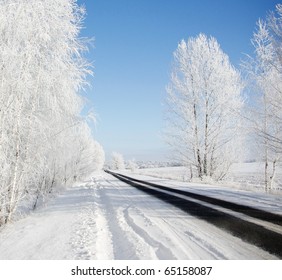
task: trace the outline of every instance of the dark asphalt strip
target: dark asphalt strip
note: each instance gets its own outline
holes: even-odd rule
[[[129,177],[108,171],[111,174],[120,180],[146,193],[154,196],[170,204],[175,206],[189,214],[206,221],[229,232],[245,241],[255,245],[282,259],[282,235],[278,233],[265,228],[264,227],[220,211],[197,202],[191,201],[187,197],[187,199],[182,198],[162,192],[161,191],[144,186],[143,184],[150,186],[159,188],[170,191],[174,191],[176,190],[135,179],[133,180]],[[231,202],[228,209],[239,212],[237,208],[242,205],[237,205]],[[206,200],[202,199],[200,200],[213,204],[214,199]],[[232,204],[236,205],[237,209],[230,208]],[[175,193],[183,194],[181,190],[177,190]],[[248,213],[246,208],[244,210],[248,216]],[[215,199],[217,201],[223,202],[221,200]],[[197,198],[192,196],[188,195],[192,198]],[[205,196],[201,195],[199,196],[202,198]],[[216,202],[215,205],[219,205]],[[252,211],[254,209],[250,207]]]
[[[259,209],[254,208],[249,206],[237,204],[237,203],[230,202],[216,198],[203,195],[187,191],[167,187],[150,182],[146,182],[139,180],[120,174],[115,174],[121,176],[128,180],[141,183],[164,190],[183,195],[192,198],[205,202],[225,208],[234,211],[265,221],[282,226],[282,215],[272,213]],[[112,173],[110,174],[114,174],[116,173]]]

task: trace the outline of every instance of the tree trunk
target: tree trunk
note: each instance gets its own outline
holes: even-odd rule
[[[22,102],[21,104],[16,119],[16,126],[14,134],[16,135],[16,148],[14,161],[13,165],[12,178],[11,178],[8,190],[8,204],[6,208],[7,215],[5,220],[5,224],[6,223],[10,220],[14,210],[15,209],[18,197],[16,195],[17,191],[16,190],[18,182],[19,175],[20,169],[19,171],[20,151],[20,143],[19,126],[20,118],[22,107]]]
[[[196,164],[198,172],[198,177],[202,179],[203,176],[202,163],[200,152],[199,145],[198,131],[197,118],[196,104],[194,104],[193,109],[194,117],[195,127],[194,131],[195,135],[195,143],[196,149],[195,147],[196,155]]]
[[[265,178],[265,190],[267,193],[268,189],[268,160],[266,157],[265,162],[264,174]]]
[[[192,164],[190,164],[190,178],[191,182],[193,178],[193,173]]]
[[[208,151],[208,116],[208,101],[207,99],[205,104],[206,106],[205,123],[205,130],[204,149],[204,153],[203,168],[203,172],[206,177],[208,174],[208,170],[207,165],[208,165],[207,161]]]
[[[274,185],[274,183],[276,172],[276,161],[277,163],[276,158],[273,162],[272,171],[272,173],[270,177],[269,188],[270,191],[273,187]]]

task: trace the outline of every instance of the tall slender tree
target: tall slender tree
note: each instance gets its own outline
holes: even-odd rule
[[[282,37],[282,4],[276,5],[276,12],[272,12],[267,16],[266,20],[259,20],[257,24],[257,29],[253,36],[252,41],[255,50],[255,54],[252,58],[250,55],[244,65],[247,70],[251,83],[256,85],[255,105],[252,109],[252,114],[249,118],[252,128],[256,135],[262,151],[265,168],[264,167],[265,181],[265,189],[268,190],[273,187],[277,162],[280,162],[282,151],[282,51],[281,47]]]
[[[166,116],[167,123],[166,136],[167,141],[171,144],[174,149],[174,155],[178,157],[177,159],[190,166],[195,167],[197,171],[196,175],[202,179],[205,177],[211,177],[215,179],[222,179],[225,175],[231,164],[237,157],[240,138],[239,128],[240,124],[239,114],[243,104],[241,95],[242,85],[240,74],[232,67],[226,54],[224,54],[215,38],[201,34],[195,38],[189,38],[187,42],[182,40],[174,53],[174,61],[173,70],[171,76],[171,82],[167,88],[167,100],[168,108]]]
[[[83,103],[79,93],[86,83],[86,76],[91,73],[89,65],[81,55],[86,48],[85,42],[78,38],[85,10],[78,6],[75,0],[2,0],[0,4],[0,167],[0,225],[9,221],[23,197],[29,197],[35,207],[39,197],[51,191],[56,185],[72,182],[74,170],[85,170],[83,161],[89,159],[76,153],[80,142],[84,142],[84,149],[92,153],[101,148],[90,141],[90,134],[84,132],[85,121],[79,116]]]

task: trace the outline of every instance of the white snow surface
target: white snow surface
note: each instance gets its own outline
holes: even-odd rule
[[[95,259],[105,260],[122,259],[132,260],[137,259],[151,260],[162,259],[276,259],[276,257],[255,246],[245,242],[238,238],[204,221],[198,219],[168,204],[146,194],[118,180],[109,174],[102,172],[96,172],[89,181],[68,188],[47,204],[31,214],[0,229],[0,259],[44,259],[80,259],[84,260]],[[229,190],[223,187],[187,184],[174,181],[168,181],[140,175],[134,175],[139,178],[166,183],[177,187],[193,189],[197,188],[197,192],[208,192],[213,195],[227,198],[268,209],[274,212],[282,212],[282,197]]]

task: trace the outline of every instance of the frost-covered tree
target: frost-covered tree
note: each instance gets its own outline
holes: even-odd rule
[[[111,169],[116,170],[121,170],[125,169],[125,165],[123,155],[119,153],[115,152],[113,152],[112,155],[111,162],[110,167],[111,165]]]
[[[133,160],[129,160],[127,163],[127,168],[130,169],[131,172],[135,172],[136,170],[137,168],[138,170],[138,165],[135,160],[136,159],[131,159]]]
[[[269,14],[266,20],[259,20],[257,24],[257,29],[253,36],[252,41],[255,51],[254,57],[249,56],[247,61],[244,64],[245,69],[247,69],[251,83],[256,85],[255,92],[256,92],[254,105],[251,109],[252,114],[248,118],[256,135],[261,148],[265,165],[265,188],[267,190],[273,187],[277,161],[280,161],[282,150],[282,51],[281,47],[282,39],[282,4],[276,5],[276,13],[273,12]]]
[[[193,170],[196,169],[197,177],[201,178],[210,177],[218,180],[223,178],[230,167],[231,163],[235,161],[240,153],[241,147],[239,144],[241,140],[239,129],[240,125],[240,119],[239,114],[243,104],[241,95],[242,85],[240,75],[230,63],[228,57],[221,49],[215,38],[201,34],[195,38],[189,38],[187,42],[182,40],[174,53],[174,61],[173,70],[171,76],[171,82],[167,88],[167,101],[168,109],[165,116],[167,125],[165,134],[167,142],[174,148],[174,159],[183,163]]]
[[[70,173],[74,180],[83,179],[88,176],[96,170],[102,169],[104,164],[105,158],[104,151],[102,147],[98,142],[94,140],[91,134],[91,131],[89,127],[86,123],[82,123],[79,128],[73,136],[73,146],[76,148],[72,154],[72,159],[71,161],[72,165],[72,169]]]
[[[54,187],[66,183],[71,183],[74,178],[73,170],[84,170],[82,161],[89,160],[86,155],[82,156],[77,152],[82,142],[85,150],[93,152],[95,144],[90,141],[87,133],[79,133],[84,122],[79,115],[83,105],[82,99],[78,93],[86,84],[86,76],[91,73],[88,63],[83,59],[82,52],[86,50],[85,42],[78,37],[82,24],[84,10],[76,4],[75,0],[2,0],[0,4],[0,148],[0,225],[10,220],[20,201],[25,198],[30,200],[35,208],[39,197],[52,191]]]

